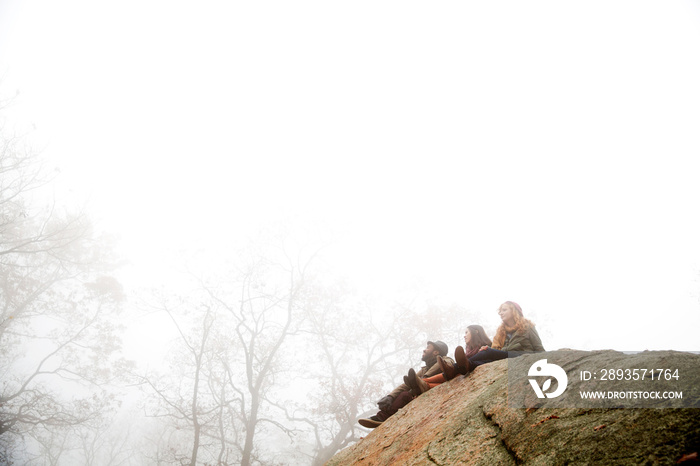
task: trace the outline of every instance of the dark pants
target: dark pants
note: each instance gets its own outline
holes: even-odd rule
[[[488,348],[484,350],[477,353],[469,359],[470,366],[475,367],[484,364],[492,362],[503,359],[516,357],[521,356],[524,352],[516,351],[508,352],[492,348]]]
[[[413,398],[413,394],[409,391],[404,391],[399,394],[388,409],[384,410],[380,410],[377,414],[377,416],[381,421],[385,421],[389,417],[396,413],[400,409],[409,403]]]

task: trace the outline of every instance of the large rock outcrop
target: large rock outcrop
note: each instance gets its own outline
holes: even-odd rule
[[[467,377],[459,377],[424,393],[357,443],[340,452],[328,462],[327,466],[370,465],[495,465],[521,464],[544,465],[573,464],[696,464],[700,445],[700,409],[694,408],[647,408],[535,407],[527,408],[508,407],[508,360],[480,366]],[[679,368],[685,406],[700,406],[700,355],[670,351],[638,353],[632,356],[613,351],[582,352],[573,350],[563,363],[560,350],[558,362],[570,374],[585,368],[620,367],[620,364],[642,368],[662,367]],[[528,366],[552,353],[542,353],[518,357],[519,363]],[[576,392],[585,382],[570,376],[568,391]],[[655,387],[648,377],[642,387]]]

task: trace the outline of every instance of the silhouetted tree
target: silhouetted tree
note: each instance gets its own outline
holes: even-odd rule
[[[145,386],[151,395],[152,402],[147,404],[146,416],[164,418],[175,430],[180,431],[178,438],[179,447],[187,440],[190,446],[186,451],[180,447],[169,451],[173,455],[169,460],[182,464],[196,465],[202,444],[202,437],[205,430],[211,426],[218,409],[212,405],[212,398],[209,389],[209,360],[213,354],[210,342],[216,320],[215,312],[210,306],[185,298],[175,297],[164,301],[159,306],[177,331],[178,337],[172,346],[169,370],[137,376],[138,381]]]
[[[299,308],[300,291],[307,285],[308,268],[312,258],[293,260],[283,252],[275,257],[249,249],[236,263],[237,267],[198,278],[196,286],[183,297],[169,297],[166,304],[149,307],[162,309],[180,336],[171,345],[170,371],[138,375],[138,379],[150,394],[147,414],[168,420],[180,445],[174,447],[172,460],[184,463],[185,453],[181,447],[184,437],[192,447],[187,454],[191,465],[198,461],[245,465],[261,461],[261,454],[256,448],[256,434],[267,425],[286,433],[291,429],[278,420],[283,414],[266,395],[281,382],[276,375],[285,368],[279,364],[283,346],[299,329],[303,316]]]
[[[93,233],[90,223],[85,215],[65,212],[52,203],[41,204],[41,189],[47,181],[38,157],[22,147],[20,139],[0,135],[0,374],[0,440],[20,452],[23,443],[34,435],[44,440],[50,432],[68,426],[78,425],[98,416],[111,401],[110,395],[100,387],[111,378],[110,367],[118,362],[115,354],[120,345],[116,324],[112,318],[120,311],[124,298],[120,283],[108,275],[111,259],[109,242]]]

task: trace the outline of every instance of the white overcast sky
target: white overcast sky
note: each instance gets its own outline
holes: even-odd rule
[[[490,317],[483,325],[496,328],[496,309],[503,300],[516,300],[537,323],[547,347],[696,350],[700,313],[700,2],[594,1],[563,2],[269,1],[241,2],[0,0],[0,70],[2,95],[19,94],[9,113],[16,128],[34,128],[29,137],[62,172],[63,186],[77,203],[84,199],[102,227],[119,234],[134,264],[133,276],[158,276],[155,266],[178,262],[172,250],[210,249],[231,244],[265,224],[286,221],[335,233],[327,258],[337,271],[386,301],[401,300],[401,292],[415,282],[439,302],[455,302]]]

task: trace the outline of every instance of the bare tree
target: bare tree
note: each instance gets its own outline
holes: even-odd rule
[[[241,450],[241,465],[250,465],[253,458],[256,432],[261,424],[268,423],[286,431],[284,426],[272,417],[264,415],[267,391],[275,380],[275,375],[279,368],[276,364],[283,344],[298,331],[301,316],[297,314],[301,292],[306,284],[308,269],[312,257],[303,262],[288,259],[286,264],[277,264],[262,260],[252,264],[244,271],[238,292],[240,297],[238,302],[233,301],[230,294],[206,286],[211,296],[225,308],[233,319],[235,348],[243,355],[240,359],[244,373],[242,380],[234,375],[231,364],[227,365],[227,379],[231,388],[239,397],[239,417],[243,425],[243,440],[236,442]],[[274,276],[277,280],[268,282]]]
[[[141,383],[150,388],[151,407],[147,414],[169,419],[173,428],[178,429],[179,442],[185,435],[193,448],[189,449],[188,464],[215,462],[219,464],[249,464],[266,461],[256,446],[256,435],[268,426],[289,435],[291,429],[279,421],[282,411],[266,396],[280,381],[276,377],[284,368],[279,364],[284,343],[298,333],[302,315],[299,306],[301,291],[306,284],[311,256],[304,260],[292,259],[283,252],[274,259],[253,252],[239,260],[237,269],[197,278],[196,289],[189,292],[187,298],[173,298],[177,306],[159,305],[180,335],[173,343],[173,372],[177,381],[169,379],[167,374],[148,374],[139,376]],[[173,460],[185,463],[184,452],[180,449]]]
[[[40,448],[35,454],[33,458],[30,458],[27,462],[39,465],[52,466],[56,466],[60,465],[62,460],[72,452],[76,445],[72,441],[72,432],[68,429],[60,430],[48,430],[35,433],[33,437]]]
[[[202,444],[202,436],[207,427],[214,424],[212,420],[217,412],[217,407],[212,405],[212,397],[208,390],[208,364],[212,351],[210,343],[213,327],[216,321],[215,311],[205,303],[197,302],[193,303],[183,298],[178,300],[176,307],[169,303],[163,303],[160,307],[177,331],[178,335],[177,343],[173,345],[173,354],[177,359],[177,365],[167,374],[158,374],[136,375],[139,382],[147,387],[154,401],[147,409],[146,415],[150,417],[160,417],[169,419],[176,429],[190,433],[190,447],[187,454],[174,450],[174,460],[182,464],[196,465]],[[182,308],[190,314],[187,323],[183,322],[187,313]]]
[[[115,322],[107,317],[118,314],[125,297],[118,282],[109,276],[110,244],[93,233],[86,215],[63,212],[53,204],[40,204],[38,192],[46,181],[38,156],[24,150],[17,138],[0,137],[0,371],[2,378],[0,389],[0,438],[20,451],[26,438],[47,439],[43,432],[50,431],[55,438],[60,435],[54,431],[63,427],[77,425],[99,416],[104,407],[111,402],[110,395],[101,388],[111,377],[110,366],[117,361],[115,355],[120,343]]]
[[[73,462],[83,464],[87,466],[116,466],[131,464],[135,456],[135,448],[138,444],[134,440],[134,432],[133,417],[130,417],[128,426],[123,423],[114,423],[111,419],[90,425],[79,426],[72,435],[77,443],[75,457]]]

